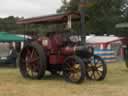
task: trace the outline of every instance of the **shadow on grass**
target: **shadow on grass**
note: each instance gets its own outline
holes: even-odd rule
[[[44,80],[63,80],[64,79],[62,75],[46,75],[41,79]]]
[[[0,67],[1,68],[17,68],[16,64],[2,64],[1,62]]]

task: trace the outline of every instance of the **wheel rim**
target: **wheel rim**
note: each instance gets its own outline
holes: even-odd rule
[[[39,56],[35,48],[31,47],[26,47],[28,48],[25,48],[21,57],[21,63],[23,64],[24,70],[29,77],[33,78],[38,77],[39,73],[39,71],[40,63],[39,65],[40,60]]]
[[[88,78],[92,80],[100,80],[101,78],[104,74],[104,63],[100,58],[93,56],[92,58],[91,56],[90,63],[88,65],[87,72]]]
[[[74,59],[73,58],[68,60],[67,60],[65,64],[65,70],[66,78],[67,78],[71,81],[75,82],[79,80],[80,80],[81,76],[81,67],[79,63],[80,62],[78,62]]]

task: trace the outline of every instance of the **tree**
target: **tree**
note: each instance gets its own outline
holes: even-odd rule
[[[35,24],[37,25],[33,24],[27,25],[27,27],[23,26],[25,25],[20,25],[16,24],[16,21],[19,19],[23,19],[23,16],[22,18],[11,16],[4,18],[0,18],[0,32],[7,32],[20,34],[24,34],[24,31],[28,33],[26,34],[31,34],[33,32],[38,32],[38,34],[43,33],[45,30],[46,32],[47,26],[43,26],[39,25]]]
[[[122,14],[121,10],[120,10],[122,6],[122,1],[124,0],[87,0],[89,1],[88,4],[89,5],[86,10],[86,12],[89,16],[89,19],[87,23],[86,24],[86,31],[88,32],[95,33],[100,35],[108,33],[115,32],[116,28],[115,30],[115,25],[121,21],[122,19],[121,14]],[[63,4],[59,10],[57,10],[57,12],[61,12],[74,11],[78,11],[79,9],[79,0],[71,0],[68,4],[64,2],[63,3]]]
[[[69,11],[75,11],[79,9],[78,6],[78,5],[80,1],[78,0],[72,0],[68,3],[67,4],[66,0],[62,0],[62,4],[64,4],[60,7],[61,8],[56,11],[59,13],[61,13]]]

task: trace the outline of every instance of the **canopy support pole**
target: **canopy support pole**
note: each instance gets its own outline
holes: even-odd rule
[[[86,9],[85,11],[87,0],[80,0],[80,7],[79,5],[80,9],[79,8],[80,12],[80,35],[83,35],[81,37],[82,45],[84,42],[85,47],[86,45],[86,38],[85,25],[86,22],[84,21],[86,20],[85,15]]]

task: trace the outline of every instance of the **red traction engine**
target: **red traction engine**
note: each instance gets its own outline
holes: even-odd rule
[[[27,41],[26,44],[22,50],[20,55],[19,58],[19,65],[20,71],[23,76],[23,77],[28,78],[37,79],[41,79],[44,75],[46,71],[47,70],[51,72],[51,74],[57,74],[62,73],[64,77],[65,80],[74,83],[79,83],[83,81],[86,76],[87,79],[96,80],[102,80],[105,78],[106,72],[106,66],[104,62],[100,57],[93,55],[93,51],[92,48],[87,48],[87,45],[85,48],[85,45],[81,45],[80,41],[80,37],[78,35],[76,36],[72,35],[66,36],[69,32],[68,32],[64,30],[61,32],[56,31],[49,33],[48,33],[44,36],[39,37],[36,39]],[[69,16],[72,16],[72,20],[79,20],[79,16],[77,13],[77,15],[73,13],[63,14],[46,16],[33,18],[25,19],[17,21],[18,24],[36,24],[40,23],[44,24],[49,23],[53,24],[54,23],[59,23],[67,21]]]

